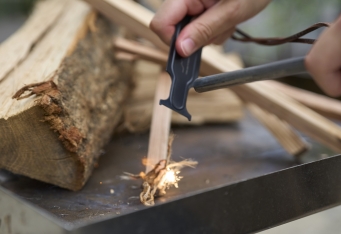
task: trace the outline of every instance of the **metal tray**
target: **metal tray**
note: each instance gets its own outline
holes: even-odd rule
[[[167,191],[167,195],[158,199],[154,207],[144,207],[138,200],[141,182],[137,180],[131,181],[121,180],[120,176],[124,171],[138,173],[145,170],[141,160],[147,153],[148,134],[115,136],[106,148],[104,155],[100,158],[99,165],[84,188],[78,192],[73,192],[21,176],[17,176],[5,171],[0,171],[0,233],[140,233],[248,233],[262,230],[338,205],[341,201],[341,156],[330,157],[334,152],[306,138],[312,149],[299,160],[287,154],[270,134],[254,119],[247,115],[245,119],[236,124],[172,128],[176,136],[173,146],[173,159],[192,158],[199,162],[196,169],[187,168],[182,171],[183,178],[178,189],[174,188]]]

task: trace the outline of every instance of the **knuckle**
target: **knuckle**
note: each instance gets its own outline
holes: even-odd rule
[[[315,71],[318,66],[316,66],[317,62],[315,58],[315,57],[310,54],[308,54],[305,59],[305,65],[307,70],[312,73],[315,73]]]
[[[241,1],[234,1],[230,3],[226,13],[227,20],[234,22],[239,20],[239,18],[243,12],[242,9],[242,5]]]
[[[150,23],[149,27],[152,31],[157,32],[159,32],[161,29],[159,24],[157,20],[153,19]]]
[[[200,38],[200,40],[203,40],[205,42],[209,41],[212,37],[213,36],[213,32],[212,28],[208,25],[204,23],[198,22],[194,26]]]

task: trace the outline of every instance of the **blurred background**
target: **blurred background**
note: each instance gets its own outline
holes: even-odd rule
[[[296,33],[318,22],[333,22],[341,12],[341,0],[328,0],[324,1],[318,0],[303,1],[291,0],[273,0],[269,6],[261,13],[252,19],[240,25],[239,28],[243,30],[252,36],[257,37],[285,37]],[[241,43],[230,40],[224,44],[225,51],[239,53],[247,66],[262,64],[277,60],[306,55],[312,45],[294,44],[290,44],[270,47],[262,46],[251,43]],[[341,223],[339,222],[341,214],[341,207],[337,207],[269,230],[263,232],[263,234],[298,233],[320,234],[321,233],[341,233]],[[32,9],[33,5],[36,0],[0,0],[0,42],[4,41],[24,23]],[[293,85],[320,93],[320,89],[317,87],[309,76],[305,75],[299,77],[282,79],[282,81]],[[318,30],[306,36],[312,38],[317,38],[322,30]]]

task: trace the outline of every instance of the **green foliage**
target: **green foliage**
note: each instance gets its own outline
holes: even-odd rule
[[[21,15],[28,15],[31,11],[33,6],[36,1],[37,0],[0,0],[0,17],[6,16],[6,17],[20,14]]]

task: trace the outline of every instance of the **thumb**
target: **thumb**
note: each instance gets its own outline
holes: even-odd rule
[[[176,42],[176,47],[177,51],[181,56],[186,57],[190,55],[201,47],[210,43],[213,39],[223,35],[225,32],[230,31],[239,23],[244,21],[252,17],[262,10],[271,0],[259,0],[255,1],[243,0],[220,0],[220,1],[208,9],[201,15],[185,27],[181,32]]]
[[[177,40],[176,44],[176,48],[178,52],[181,56],[185,57],[189,56],[201,47],[208,44],[212,40],[230,29],[234,28],[237,23],[241,21],[241,13],[242,1],[220,1],[212,7],[207,10],[201,15],[195,19],[182,30]]]

